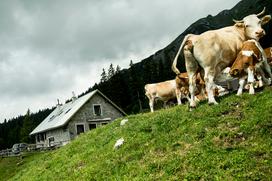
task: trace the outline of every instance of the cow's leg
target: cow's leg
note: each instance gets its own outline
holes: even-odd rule
[[[257,74],[258,83],[258,87],[263,87],[263,83],[262,76],[258,75]]]
[[[196,106],[196,98],[195,100],[196,96],[195,98],[196,84],[196,74],[195,74],[191,73],[193,74],[188,74],[189,76],[189,91],[191,96],[190,101],[190,105],[189,103],[190,108],[195,108]]]
[[[163,101],[163,108],[166,109],[167,107],[167,101]]]
[[[245,84],[246,77],[245,76],[240,78],[239,79],[239,87],[237,93],[238,96],[242,95],[244,86]]]
[[[255,95],[254,84],[252,83],[253,82],[249,83],[249,87],[250,85],[249,90],[249,94],[253,95],[254,93]]]
[[[152,96],[149,100],[149,104],[151,112],[154,112],[154,98]]]
[[[270,80],[269,85],[270,85],[272,80],[272,76],[271,69],[266,59],[265,61],[264,59],[263,64],[264,68],[267,73],[269,76]]]
[[[218,90],[218,96],[223,96],[230,93],[229,92],[229,91],[221,86],[219,85],[215,85],[215,88],[219,89]]]
[[[179,105],[181,105],[181,97],[182,99],[181,90],[178,88],[176,88],[176,96],[178,104]]]
[[[261,66],[259,67],[260,66],[256,67],[256,69],[257,73],[261,76],[264,83],[264,84],[269,85],[271,84],[271,80],[267,79],[265,76],[265,74]]]
[[[188,74],[189,84],[189,91],[191,98],[189,100],[189,105],[191,111],[191,108],[195,108],[196,106],[195,96],[196,86],[196,79],[198,68],[198,64],[194,57],[192,53],[189,48],[185,46],[184,49],[184,54],[186,69]]]
[[[214,97],[214,91],[213,91],[215,87],[216,86],[214,82],[215,72],[211,70],[208,68],[205,69],[205,74],[204,78],[206,86],[206,90],[208,95],[208,103],[211,104],[219,104],[216,101]]]

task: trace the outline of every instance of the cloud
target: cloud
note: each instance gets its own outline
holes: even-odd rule
[[[78,95],[99,80],[103,68],[108,68],[109,64],[119,65],[123,68],[127,67],[131,59],[135,63],[163,48],[171,42],[191,24],[198,19],[210,14],[215,15],[224,9],[233,7],[239,0],[226,1],[222,0],[206,0],[205,2],[196,0],[186,1],[172,0],[168,1],[162,0],[151,1],[137,0],[99,0],[82,0],[76,1],[72,0],[44,1],[29,0],[25,1],[0,1],[0,75],[1,79],[0,88],[0,107],[1,113],[0,122],[6,118],[11,118],[20,114],[24,114],[29,107],[34,112],[39,109],[53,106],[59,97],[63,101],[71,97],[71,92],[76,91]]]

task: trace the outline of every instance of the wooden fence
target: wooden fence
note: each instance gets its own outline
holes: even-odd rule
[[[44,144],[27,144],[27,148],[23,149],[19,149],[13,150],[12,148],[8,149],[1,150],[0,153],[0,157],[5,157],[20,156],[24,153],[31,152],[37,152],[51,150],[58,148],[67,144],[70,141],[61,141],[59,142],[52,142],[51,141],[50,146],[48,146]]]

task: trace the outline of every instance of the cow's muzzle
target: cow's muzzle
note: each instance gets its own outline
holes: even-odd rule
[[[265,36],[266,33],[265,32],[262,28],[261,30],[260,30],[256,32],[255,33],[258,38],[263,38],[261,37]]]

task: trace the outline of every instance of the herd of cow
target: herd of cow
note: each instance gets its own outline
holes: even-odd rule
[[[177,74],[175,79],[162,82],[145,85],[145,94],[149,100],[149,105],[152,113],[154,110],[154,101],[157,99],[163,100],[165,106],[168,101],[172,99],[177,99],[178,104],[181,104],[181,99],[186,98],[189,102],[190,109],[195,108],[198,101],[208,98],[208,104],[218,104],[214,97],[228,92],[225,88],[219,85],[215,84],[222,75],[227,77],[238,78],[240,84],[236,95],[241,95],[246,85],[249,86],[249,93],[254,95],[254,87],[259,86],[270,85],[272,78],[271,70],[272,64],[272,47],[263,49],[258,41],[266,34],[262,26],[270,21],[271,17],[270,15],[263,16],[265,12],[265,8],[258,14],[249,15],[238,21],[234,19],[235,25],[226,27],[220,29],[207,31],[199,35],[191,34],[186,35],[182,42],[172,65],[172,70]],[[177,69],[177,61],[181,51],[183,51],[185,60],[186,72],[182,73]]]

